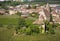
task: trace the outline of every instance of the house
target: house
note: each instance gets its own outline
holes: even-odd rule
[[[49,4],[51,8],[52,7],[60,6],[59,4]]]
[[[45,8],[46,8],[47,11],[50,12],[50,7],[49,3],[47,3]]]
[[[44,20],[48,20],[49,22],[50,18],[50,14],[47,10],[42,8],[40,12],[39,13],[39,17],[35,22],[34,20],[33,24],[44,24]]]
[[[53,21],[56,23],[59,23],[60,25],[60,6],[55,6],[57,7],[52,8],[52,12],[51,13],[53,17]]]
[[[45,8],[45,6],[38,7],[40,8],[38,9],[37,7],[36,12],[37,10],[39,14],[39,18],[34,22],[32,23],[37,24],[44,24],[44,21],[47,20],[49,21],[50,19],[50,8],[48,3]]]
[[[26,18],[30,15],[26,12],[24,13],[23,14],[22,12],[21,17]]]
[[[9,11],[9,15],[12,15],[17,13],[17,11],[15,10],[7,10]]]
[[[60,13],[60,6],[55,6],[57,7],[53,7],[52,10],[53,11],[57,12],[55,13]]]
[[[9,15],[16,14],[17,12],[16,8],[9,8],[8,12],[9,10]]]
[[[44,20],[49,20],[50,18],[50,12],[49,12],[45,9],[41,9],[43,10],[39,12],[40,16],[39,14],[39,18],[42,17],[43,17]]]
[[[60,25],[60,17],[59,13],[55,12],[57,11],[52,11],[51,14],[52,14],[54,23],[59,23]]]
[[[5,9],[0,9],[0,15],[4,15],[6,11]]]

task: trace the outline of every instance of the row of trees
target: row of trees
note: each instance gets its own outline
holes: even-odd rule
[[[36,2],[40,2],[45,1],[43,2],[47,1],[45,2],[54,1],[60,1],[60,0],[31,0]],[[28,3],[28,0],[24,0],[25,3],[27,1]],[[7,0],[9,1],[13,1],[14,0]],[[6,1],[8,1],[6,0],[4,0]]]
[[[23,4],[24,3],[23,1],[23,3],[22,3],[18,1],[8,0],[10,1],[0,1],[0,6],[10,5],[15,6],[21,4]],[[38,2],[36,3],[40,2],[39,3],[43,1],[43,3],[46,2],[50,3],[48,2],[53,3],[51,2],[55,3],[53,2],[58,3],[60,2],[60,0],[33,0],[36,2],[31,2],[32,3]],[[30,2],[27,2],[26,2],[25,3],[28,3]]]
[[[0,8],[7,8],[7,6],[15,6],[20,4],[20,2],[8,1],[3,1],[1,2],[0,3]]]

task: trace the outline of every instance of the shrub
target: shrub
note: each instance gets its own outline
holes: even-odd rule
[[[53,29],[49,32],[52,34],[55,34],[55,31]]]
[[[20,28],[25,26],[25,19],[23,18],[19,18],[18,23],[18,27],[16,28],[20,29]]]
[[[54,30],[53,24],[49,23],[49,32],[50,34],[54,34],[55,33]]]
[[[22,13],[20,12],[15,13],[20,16],[21,16]]]
[[[49,31],[49,22],[47,20],[45,23],[45,31]]]
[[[31,25],[32,25],[33,21],[34,20],[28,19],[26,19],[25,22],[25,26],[28,27]]]
[[[16,34],[18,34],[18,30],[19,30],[17,26],[15,28]]]
[[[16,29],[16,34],[18,34],[18,29]]]
[[[39,14],[35,12],[32,12],[32,14],[30,14],[31,17],[38,18]]]
[[[33,4],[32,8],[35,9],[36,9],[37,6],[34,6]]]
[[[3,27],[3,24],[0,24],[0,27]]]
[[[31,9],[31,8],[30,4],[27,8],[27,9]]]
[[[26,30],[26,28],[22,28],[17,31],[21,33],[19,34],[24,34]]]
[[[56,33],[54,31],[54,29],[56,26],[56,25],[52,23],[54,22],[51,22],[45,21],[45,31],[48,31],[48,33],[52,34]]]
[[[37,33],[41,32],[40,31],[39,26],[37,25],[31,25],[31,27],[30,27],[32,31],[32,32]]]
[[[6,27],[9,29],[13,28],[13,26],[14,25],[10,24]]]
[[[29,27],[25,29],[27,30],[25,31],[26,35],[31,35],[31,29]]]
[[[60,26],[60,24],[57,23],[55,24],[54,25],[55,28],[59,26]]]

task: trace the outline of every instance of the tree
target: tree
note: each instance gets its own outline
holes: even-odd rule
[[[18,29],[19,29],[25,26],[25,19],[23,18],[19,18],[18,25]]]
[[[22,13],[20,12],[15,13],[20,17]]]
[[[53,22],[53,18],[51,13],[50,16],[50,22]]]
[[[31,17],[38,18],[39,16],[40,15],[36,12],[32,12],[32,14],[30,14]]]
[[[16,28],[16,34],[18,34],[18,30],[22,30],[20,29],[25,26],[25,19],[20,17],[18,21],[18,24]]]
[[[33,24],[29,26],[31,29],[32,33],[39,33],[40,32],[39,25],[33,25]]]
[[[53,25],[54,25],[51,21],[49,24],[49,33],[51,34],[55,34],[54,28]]]
[[[27,18],[25,21],[25,26],[28,27],[31,25],[32,25],[33,21],[33,20]]]
[[[48,31],[49,31],[49,22],[47,21],[45,21],[45,32]]]
[[[45,31],[51,34],[52,34],[56,33],[54,31],[54,26],[53,22],[45,21]]]
[[[28,5],[27,9],[31,9],[31,7],[32,6]]]
[[[35,9],[36,9],[37,6],[33,5],[32,8]]]
[[[28,28],[30,27],[26,28],[25,34],[27,35],[31,35],[32,33],[30,28]]]

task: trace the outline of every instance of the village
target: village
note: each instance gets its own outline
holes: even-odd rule
[[[53,5],[49,5],[49,3],[45,4],[47,5],[39,6],[41,5],[37,4],[33,6],[31,4],[29,5],[30,4],[19,5],[14,7],[12,6],[8,6],[9,9],[8,10],[2,9],[0,9],[0,15],[12,15],[18,13],[16,12],[21,12],[22,13],[21,17],[28,17],[30,13],[31,14],[34,12],[40,15],[38,17],[40,18],[36,18],[38,19],[33,23],[36,23],[36,21],[38,25],[41,20],[42,23],[42,20],[49,20],[50,16],[51,13],[53,17],[53,21],[56,23],[59,23],[60,25],[60,18],[59,20],[60,16],[60,6]]]
[[[8,5],[6,7],[8,8],[3,9],[5,8],[0,8],[0,29],[1,31],[0,32],[4,34],[0,34],[4,36],[2,37],[4,37],[5,34],[3,33],[5,33],[9,36],[9,40],[7,41],[21,41],[19,40],[23,41],[27,41],[25,40],[30,41],[43,41],[41,40],[46,41],[47,38],[47,41],[52,41],[50,40],[55,41],[52,39],[57,39],[55,38],[56,36],[59,41],[60,36],[57,35],[60,35],[60,33],[57,31],[60,31],[60,5],[56,4],[51,4],[47,3],[42,5],[38,4],[20,4],[16,6],[12,6]],[[4,39],[2,38],[1,38],[2,41]],[[8,35],[12,34],[11,35],[11,36]],[[48,39],[52,38],[51,39],[51,40]],[[4,31],[8,31],[6,32]],[[46,36],[46,40],[45,38]],[[4,32],[1,32],[2,31]]]

